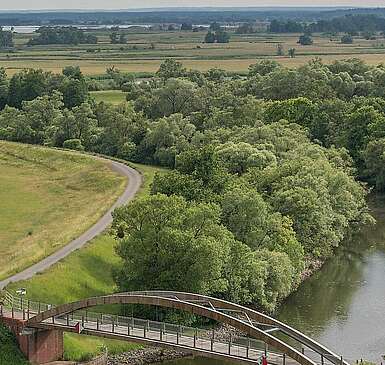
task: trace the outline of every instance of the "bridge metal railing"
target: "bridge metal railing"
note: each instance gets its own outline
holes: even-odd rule
[[[73,325],[77,323],[81,323],[85,329],[95,329],[95,323],[98,323],[97,328],[102,328],[101,331],[107,331],[111,333],[119,333],[119,329],[126,328],[123,332],[127,334],[131,332],[130,337],[138,337],[137,330],[143,331],[141,337],[146,337],[146,333],[150,333],[157,334],[160,341],[166,342],[171,339],[177,341],[181,337],[188,339],[194,344],[194,347],[199,346],[199,341],[207,341],[211,343],[211,351],[215,353],[215,348],[227,348],[229,354],[243,358],[249,358],[249,353],[259,354],[259,356],[265,355],[273,363],[279,365],[286,365],[293,362],[286,358],[285,354],[275,350],[271,352],[267,345],[262,341],[240,335],[226,335],[220,334],[213,329],[205,329],[157,321],[148,320],[132,317],[123,316],[85,310],[80,310],[63,316],[54,317],[54,321]],[[13,316],[15,312],[21,313],[23,318],[27,320],[37,314],[56,307],[54,305],[41,302],[32,301],[21,296],[16,296],[7,291],[1,291],[0,302],[2,306],[11,310]],[[319,354],[306,348],[306,355],[317,363],[324,365],[335,365],[325,358],[319,361]],[[133,330],[136,329],[136,336]],[[106,326],[110,327],[106,330]]]

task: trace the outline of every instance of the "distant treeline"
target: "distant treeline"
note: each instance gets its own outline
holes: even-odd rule
[[[309,24],[291,20],[286,21],[272,20],[269,27],[270,32],[277,33],[318,32],[343,32],[352,33],[366,31],[385,31],[385,17],[381,17],[373,14],[360,14],[358,15],[346,15],[342,17],[338,17],[327,20],[320,20]]]
[[[41,27],[36,31],[39,35],[29,40],[28,44],[31,45],[63,44],[97,44],[97,37],[92,34],[88,34],[81,30],[75,27]]]
[[[273,19],[303,21],[311,21],[344,16],[350,14],[375,14],[379,16],[385,16],[385,9],[381,8],[353,9],[308,8],[293,8],[289,9],[279,8],[244,9],[226,10],[208,10],[203,8],[198,10],[147,11],[115,12],[59,12],[25,13],[14,13],[8,12],[0,13],[0,25],[14,26],[21,25],[41,25],[45,24],[52,25],[91,24],[117,24],[134,23],[138,24],[165,23],[177,23],[208,24],[215,21],[220,22],[252,22],[256,20],[266,20],[268,21]]]

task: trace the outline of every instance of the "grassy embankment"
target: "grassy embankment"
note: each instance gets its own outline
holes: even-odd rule
[[[0,141],[0,280],[40,260],[58,249],[85,231],[102,216],[122,192],[126,184],[126,179],[110,169],[109,164],[77,153],[58,151],[41,147],[25,145]]]
[[[85,247],[75,252],[45,272],[36,276],[29,280],[10,285],[7,289],[14,290],[19,287],[25,287],[27,291],[27,297],[37,301],[59,304],[87,297],[111,293],[114,289],[114,283],[112,277],[112,271],[120,262],[114,250],[114,239],[106,233],[96,238]],[[108,340],[71,334],[65,334],[65,359],[78,361],[90,358],[98,352],[103,345],[107,346],[110,352],[117,352],[128,351],[139,347],[126,342]],[[154,167],[141,165],[133,165],[144,174],[144,184],[138,195],[142,196],[149,193],[150,185],[154,175],[159,169]],[[24,219],[21,215],[17,214],[20,223]],[[60,154],[66,152],[53,151]]]

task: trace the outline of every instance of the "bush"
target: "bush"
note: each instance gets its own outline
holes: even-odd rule
[[[305,34],[300,36],[298,42],[296,42],[302,45],[312,45],[313,43],[313,41],[310,35],[307,35]]]
[[[84,148],[80,140],[78,139],[71,139],[64,141],[63,146],[65,148],[74,150],[83,151],[84,149]]]
[[[353,37],[351,35],[348,34],[344,35],[341,39],[341,43],[344,44],[352,44],[353,42]]]

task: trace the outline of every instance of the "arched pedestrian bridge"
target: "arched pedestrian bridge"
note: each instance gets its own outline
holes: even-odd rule
[[[169,291],[141,291],[115,294],[90,298],[54,307],[49,305],[16,298],[9,293],[5,293],[2,316],[24,318],[25,332],[36,330],[56,330],[68,332],[76,332],[81,324],[83,334],[111,338],[176,349],[203,356],[229,360],[240,363],[254,364],[259,363],[262,356],[266,356],[269,363],[281,365],[298,363],[302,365],[330,364],[335,365],[350,365],[342,357],[302,333],[275,319],[252,309],[219,299],[197,294]],[[90,312],[90,309],[97,306],[115,304],[139,304],[180,310],[204,317],[233,327],[237,334],[221,336],[214,330],[200,329],[127,317]]]

